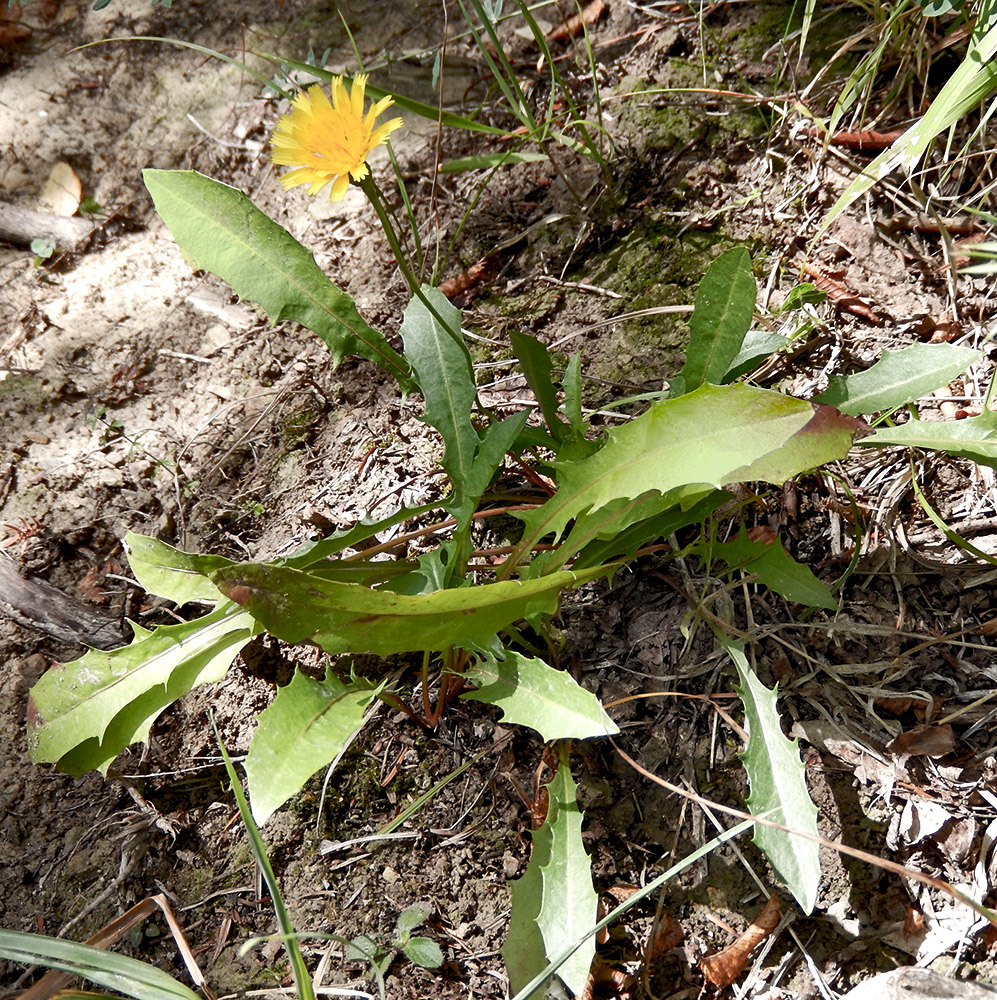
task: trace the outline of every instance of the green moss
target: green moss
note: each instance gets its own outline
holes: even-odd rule
[[[665,306],[689,305],[694,301],[696,287],[713,259],[734,243],[719,230],[681,232],[675,221],[652,216],[638,224],[605,253],[589,258],[583,273],[574,278],[620,293],[626,303],[626,312],[633,312]],[[667,313],[626,320],[611,328],[600,338],[600,349],[587,364],[587,373],[602,379],[634,385],[665,380],[681,366],[688,333],[685,313]]]
[[[760,59],[773,44],[790,33],[801,29],[804,4],[776,0],[776,2],[753,5],[750,22],[739,21],[724,33],[728,44],[736,44],[738,51],[750,59]]]
[[[758,60],[767,56],[772,59],[771,49],[775,44],[802,29],[805,5],[797,0],[773,0],[768,3],[757,3],[752,5],[750,18],[735,17],[722,31],[724,45],[736,54],[751,60]],[[851,11],[852,16],[814,17],[809,25],[804,54],[816,68],[821,66],[837,51],[844,40],[856,31],[856,22],[864,19],[856,5]]]
[[[309,407],[301,407],[293,412],[285,422],[281,429],[281,436],[285,446],[292,447],[308,439],[316,423],[321,419],[321,415]]]
[[[0,381],[0,401],[9,398],[20,398],[26,408],[40,407],[48,400],[52,398],[52,387],[47,379],[40,379],[31,375],[10,373],[8,377]]]

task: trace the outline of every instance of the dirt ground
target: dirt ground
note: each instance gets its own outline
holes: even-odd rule
[[[103,11],[55,1],[26,8],[0,55],[0,202],[33,208],[52,165],[67,161],[105,214],[94,236],[38,265],[26,245],[0,245],[0,543],[24,575],[45,580],[101,612],[147,625],[172,619],[163,602],[146,598],[129,578],[120,540],[131,529],[195,551],[268,559],[366,514],[440,496],[439,442],[421,421],[418,397],[403,399],[370,363],[349,359],[334,372],[323,344],[305,330],[269,324],[218,280],[186,265],[140,182],[142,168],[193,168],[239,188],[302,241],[376,329],[397,332],[407,295],[372,210],[355,187],[340,204],[281,189],[266,144],[281,108],[245,70],[159,41],[85,42],[145,35],[194,42],[273,72],[254,50],[298,59],[327,50],[326,68],[354,69],[347,26],[379,85],[435,104],[431,56],[461,16],[437,2],[282,3],[115,0]],[[895,225],[906,204],[879,192],[854,207],[814,249],[805,244],[862,156],[820,147],[788,101],[734,100],[717,91],[802,96],[823,115],[844,76],[811,82],[857,22],[856,7],[828,7],[803,57],[785,41],[791,4],[716,3],[701,22],[685,5],[613,3],[591,31],[606,129],[616,147],[609,180],[567,154],[502,170],[460,224],[483,179],[478,172],[434,175],[434,162],[482,149],[481,142],[410,117],[392,140],[427,242],[456,237],[451,276],[487,256],[497,265],[464,302],[484,402],[501,407],[525,393],[505,349],[514,328],[584,356],[589,406],[661,386],[681,365],[684,313],[640,311],[689,305],[709,260],[734,243],[750,249],[765,316],[783,300],[807,258],[872,306],[873,318],[830,303],[817,308],[801,349],[767,368],[758,380],[806,398],[893,348],[943,333],[958,343],[984,347],[994,331],[992,284],[953,273],[938,235]],[[860,550],[839,615],[803,614],[746,585],[721,596],[754,643],[760,677],[780,684],[782,712],[800,740],[824,835],[939,877],[992,905],[997,799],[993,570],[952,546],[917,506],[907,452],[857,450],[836,468],[753,499],[746,517],[778,532],[791,552],[832,583]],[[257,714],[309,653],[257,640],[218,685],[198,689],[158,719],[149,746],[132,746],[108,774],[73,779],[26,760],[27,691],[48,667],[81,651],[0,615],[0,926],[83,939],[145,896],[165,893],[216,993],[276,988],[291,982],[277,944],[239,945],[275,928],[240,828],[208,720],[212,712],[231,751],[245,753]],[[534,788],[550,774],[540,740],[502,729],[490,707],[461,701],[431,734],[384,709],[362,733],[325,788],[319,776],[263,830],[298,928],[388,940],[401,909],[425,901],[446,965],[434,972],[397,960],[386,983],[389,997],[503,997],[508,987],[499,951],[509,923],[509,882],[526,870]],[[786,998],[837,995],[876,972],[915,963],[957,976],[997,981],[992,937],[972,912],[939,891],[825,850],[825,879],[814,915],[788,915],[747,971],[740,996]],[[670,690],[731,698],[733,674],[692,619],[704,571],[648,560],[566,599],[556,625],[564,636],[563,664],[605,701]],[[653,902],[633,909],[600,946],[601,996],[693,997],[703,985],[697,958],[728,943],[755,918],[774,882],[762,856],[745,840],[691,867]],[[682,801],[637,772],[607,745],[583,745],[573,756],[597,887],[608,907],[712,837],[725,818]],[[736,808],[747,795],[736,733],[704,703],[661,695],[615,707],[622,748],[649,771]],[[930,455],[915,470],[941,516],[984,551],[997,554],[997,495],[991,470]],[[446,101],[474,106],[489,98],[482,62],[465,39],[450,38],[443,82]],[[308,947],[328,986],[364,995],[373,985],[335,942]],[[183,975],[175,947],[160,921],[150,921],[119,948]],[[409,802],[476,753],[483,756],[389,839],[370,839]],[[956,740],[940,757],[891,741],[923,724],[951,725]],[[640,957],[662,913],[682,925],[684,940],[646,964]],[[938,403],[978,401],[992,370],[990,361]],[[544,100],[534,51],[510,36],[519,69]],[[0,964],[5,996],[30,981],[22,969]],[[625,96],[662,87],[713,89],[709,92]],[[374,156],[373,171],[390,187],[387,158]],[[579,93],[591,100],[592,82],[578,72]]]

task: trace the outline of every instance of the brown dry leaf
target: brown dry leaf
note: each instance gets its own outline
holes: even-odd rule
[[[886,746],[886,750],[895,754],[905,754],[916,756],[940,757],[950,752],[955,746],[955,738],[951,725],[919,725],[899,735]]]
[[[547,36],[548,42],[555,42],[566,41],[579,35],[582,31],[583,26],[588,27],[594,24],[608,9],[608,5],[602,0],[591,0],[580,13],[576,13],[562,24],[550,31]]]
[[[476,285],[489,279],[497,269],[497,259],[493,256],[483,258],[473,264],[457,275],[442,282],[438,288],[448,299],[452,299],[467,292]]]
[[[775,543],[777,537],[774,531],[767,525],[756,525],[748,529],[747,534],[749,539],[753,542],[771,545]]]
[[[629,996],[637,981],[635,977],[623,971],[610,966],[597,954],[584,989],[578,1000],[593,1000],[597,997],[602,998],[616,998]]]
[[[920,935],[925,933],[925,923],[923,914],[912,905],[908,905],[907,911],[904,919],[903,932],[904,937],[911,937]]]
[[[967,251],[977,244],[985,241],[989,238],[987,234],[983,232],[979,232],[967,236],[955,241],[952,246],[954,252],[952,262],[956,268],[960,268],[968,266],[972,259]]]
[[[827,140],[830,145],[839,146],[863,152],[880,151],[890,146],[905,133],[906,129],[899,129],[884,133],[872,131],[840,131],[832,134]],[[808,128],[803,131],[804,135],[815,138],[824,139],[826,133],[820,128]]]
[[[899,717],[909,710],[910,710],[914,703],[914,699],[907,697],[875,697],[874,704],[877,709]]]
[[[809,262],[803,262],[802,267],[803,272],[812,279],[815,287],[825,292],[831,301],[845,311],[864,319],[874,325],[881,325],[882,320],[873,310],[870,305],[861,298],[853,293],[843,282],[829,272],[818,266]]]
[[[681,924],[673,918],[666,912],[662,912],[653,926],[645,953],[645,961],[648,966],[657,958],[679,945],[684,938],[684,930]]]
[[[608,888],[606,891],[618,903],[622,903],[633,896],[639,889],[635,886],[623,884],[618,884]]]
[[[12,5],[0,4],[0,48],[12,48],[16,43],[26,40],[32,33],[31,28],[18,24],[21,14],[21,6],[17,4]]]
[[[41,0],[38,7],[38,12],[46,23],[54,19],[59,12],[62,4],[62,0]]]
[[[766,938],[770,935],[778,923],[781,913],[780,903],[777,896],[771,895],[761,912],[752,924],[741,934],[735,942],[722,951],[700,959],[699,965],[706,980],[713,985],[722,988],[729,987],[744,969],[752,951]]]
[[[96,604],[106,604],[109,600],[109,595],[103,587],[105,572],[99,567],[93,566],[85,575],[78,585],[79,593],[87,600]]]
[[[61,161],[54,165],[39,197],[39,203],[46,210],[57,216],[72,217],[79,208],[82,197],[82,184],[70,165]]]

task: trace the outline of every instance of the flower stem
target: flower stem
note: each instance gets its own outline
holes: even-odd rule
[[[467,348],[459,328],[455,330],[441,315],[425,293],[409,263],[403,251],[397,233],[389,215],[384,197],[370,173],[358,183],[373,207],[393,254],[412,295],[418,298],[434,318],[466,353]]]

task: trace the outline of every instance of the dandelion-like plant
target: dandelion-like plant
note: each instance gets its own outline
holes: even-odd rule
[[[356,74],[349,93],[340,75],[331,81],[331,103],[321,85],[314,85],[301,93],[293,100],[293,110],[280,119],[272,137],[273,163],[298,167],[282,177],[281,182],[286,190],[301,184],[309,184],[308,193],[314,195],[332,181],[330,200],[342,201],[351,179],[359,182],[368,176],[367,159],[372,150],[386,141],[389,135],[404,124],[401,118],[395,118],[375,127],[375,120],[394,102],[390,96],[381,99],[364,112],[367,74]]]

